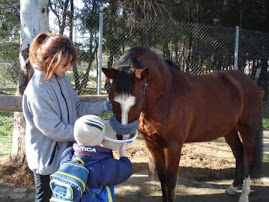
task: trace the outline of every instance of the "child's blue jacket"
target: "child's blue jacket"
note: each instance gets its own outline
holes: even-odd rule
[[[82,146],[75,144],[71,147],[70,147],[65,150],[62,156],[62,163],[65,162],[70,161],[74,154],[74,157],[80,157],[85,163],[86,168],[89,170],[88,184],[87,185],[91,187],[99,187],[107,185],[110,186],[116,185],[126,180],[131,176],[132,172],[132,164],[127,157],[122,157],[119,159],[114,159],[111,149],[99,146]]]

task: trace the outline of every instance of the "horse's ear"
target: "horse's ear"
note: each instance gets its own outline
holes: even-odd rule
[[[148,68],[145,68],[141,69],[136,69],[135,72],[135,76],[139,79],[143,80],[146,79],[149,73],[149,72]]]
[[[116,77],[119,71],[115,69],[111,68],[102,68],[103,73],[110,79],[114,80]]]

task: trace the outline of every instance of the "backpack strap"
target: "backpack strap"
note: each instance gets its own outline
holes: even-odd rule
[[[111,192],[109,186],[105,186],[107,193],[108,198],[108,202],[113,202]],[[75,157],[73,160],[73,161],[78,162],[82,164],[86,164],[85,163],[80,157]],[[97,161],[93,161],[91,162],[90,163],[90,164],[94,163]],[[102,189],[101,189],[99,193],[98,194],[100,193]]]
[[[75,157],[73,160],[73,161],[78,162],[82,164],[86,164],[85,163],[80,157]]]
[[[107,190],[108,200],[109,202],[113,202],[110,189],[108,186],[105,186],[106,190]]]

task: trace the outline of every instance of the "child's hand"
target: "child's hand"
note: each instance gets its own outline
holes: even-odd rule
[[[126,156],[126,150],[128,149],[128,145],[126,142],[122,144],[119,150],[120,157]]]

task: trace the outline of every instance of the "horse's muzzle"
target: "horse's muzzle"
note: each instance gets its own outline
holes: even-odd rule
[[[117,139],[120,140],[124,140],[129,139],[133,137],[134,137],[135,133],[130,133],[132,134],[126,134],[124,135],[120,134],[116,134]]]

